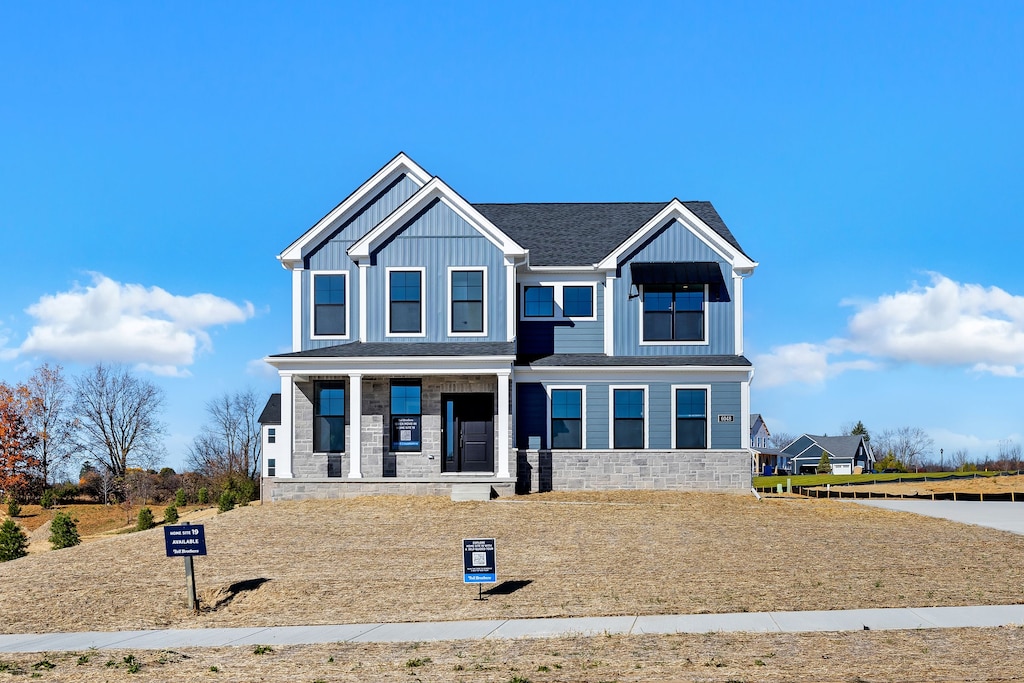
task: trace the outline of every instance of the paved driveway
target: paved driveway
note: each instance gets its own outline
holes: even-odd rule
[[[855,500],[859,504],[947,519],[954,521],[988,527],[1024,535],[1024,503],[1018,502],[936,501],[924,500]]]

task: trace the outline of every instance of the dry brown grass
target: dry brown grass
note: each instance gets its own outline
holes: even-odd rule
[[[486,503],[455,503],[440,497],[397,497],[288,503],[243,508],[205,520],[209,555],[195,561],[203,613],[195,618],[185,610],[182,560],[165,557],[162,529],[119,535],[74,548],[38,554],[0,565],[0,630],[6,633],[175,627],[253,626],[507,618],[722,612],[1017,603],[1024,578],[1024,536],[829,500],[764,499],[742,496],[647,492],[592,495],[546,495]],[[477,587],[462,584],[461,538],[496,537],[499,580],[525,582],[517,591],[476,602]]]
[[[887,484],[857,485],[856,489],[882,493],[912,495],[925,495],[935,493],[963,492],[976,493],[997,493],[1024,492],[1024,476],[1009,476],[981,477],[971,479],[955,479],[943,481],[911,481]]]

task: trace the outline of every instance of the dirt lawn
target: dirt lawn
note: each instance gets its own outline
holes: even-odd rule
[[[912,495],[926,495],[934,493],[964,492],[971,493],[999,493],[1024,492],[1024,476],[995,476],[970,479],[955,479],[943,481],[908,481],[896,483],[857,485],[843,488],[855,488],[861,490],[882,493]]]
[[[71,549],[41,553],[0,565],[0,632],[28,632],[651,614],[1020,603],[1024,575],[1024,536],[837,501],[655,492],[594,495],[544,495],[480,503],[456,503],[435,497],[394,497],[249,506],[204,520],[209,554],[195,561],[203,612],[195,617],[186,611],[182,561],[165,557],[162,529],[118,535]],[[54,680],[205,680],[485,680],[851,680],[1003,680],[1022,668],[1001,653],[1022,651],[1019,629],[980,629],[963,631],[879,632],[848,634],[598,638],[478,643],[289,648],[263,656],[241,647],[176,653],[124,652],[145,664],[135,675],[96,652],[80,665],[60,654],[48,657],[63,677],[30,668],[43,657],[0,655],[0,679],[5,662]],[[497,541],[499,587],[486,602],[475,601],[477,588],[462,584],[461,538],[494,536]]]

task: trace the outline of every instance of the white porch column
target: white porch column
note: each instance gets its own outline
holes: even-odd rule
[[[349,478],[362,478],[361,469],[361,448],[362,430],[361,420],[362,416],[361,395],[361,381],[362,375],[357,373],[348,374],[349,382],[349,408],[350,416],[349,420],[350,434],[349,444],[347,449],[350,460]]]
[[[510,477],[509,460],[510,422],[509,418],[510,410],[510,371],[497,373],[497,422],[497,476],[506,478]]]
[[[292,465],[294,450],[294,433],[293,416],[294,404],[293,391],[294,385],[292,375],[283,374],[279,377],[281,381],[281,412],[280,437],[284,442],[280,447],[280,452],[285,456],[276,463],[276,476],[280,478],[293,478]]]

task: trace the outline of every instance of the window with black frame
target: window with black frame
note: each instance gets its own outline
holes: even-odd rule
[[[314,452],[339,453],[345,451],[345,388],[344,383],[332,382],[316,382],[314,390]]]
[[[551,447],[557,449],[582,449],[582,389],[551,389]]]
[[[702,389],[676,389],[675,401],[676,405],[676,440],[675,449],[707,449],[707,422],[706,391]]]
[[[422,330],[422,288],[420,271],[390,271],[389,276],[389,334],[420,334]]]
[[[613,449],[644,449],[644,389],[613,389]]]
[[[705,289],[703,285],[683,284],[673,285],[645,285],[643,291],[643,341],[704,341],[704,321]]]
[[[483,271],[479,270],[451,271],[451,333],[478,333],[484,331],[484,313]]]
[[[319,274],[314,276],[314,335],[344,336],[347,332],[346,295],[346,276],[342,274]]]
[[[422,390],[420,380],[393,380],[391,384],[390,399],[391,429],[391,450],[395,452],[419,452],[422,448],[421,423],[421,398]]]

